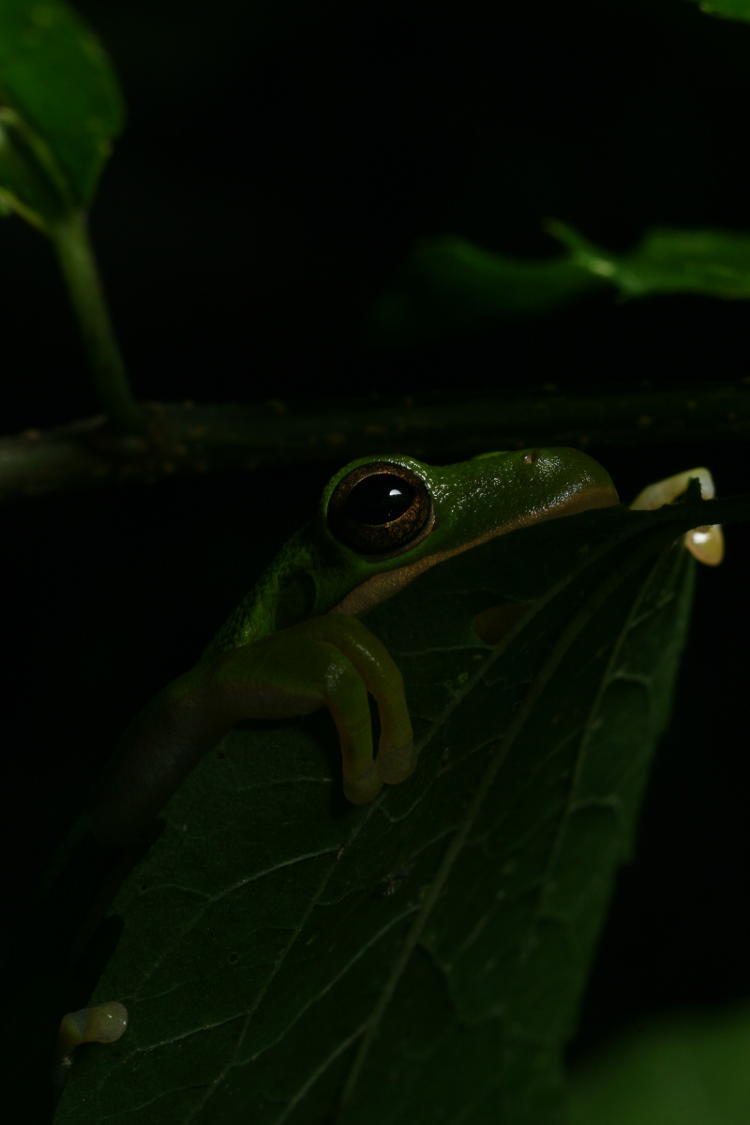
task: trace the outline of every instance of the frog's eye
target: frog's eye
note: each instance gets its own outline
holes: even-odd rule
[[[385,461],[376,461],[356,468],[339,482],[329,501],[327,519],[329,529],[339,541],[363,555],[385,557],[398,554],[413,546],[428,534],[435,520],[432,496],[424,480],[405,466]]]

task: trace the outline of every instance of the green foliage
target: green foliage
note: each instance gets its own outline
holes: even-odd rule
[[[14,211],[40,230],[52,229],[72,207],[64,181],[48,149],[13,110],[0,109],[0,193],[6,212]]]
[[[671,1018],[631,1032],[573,1075],[568,1125],[675,1125],[746,1125],[750,1103],[750,1009],[746,1006],[715,1013],[686,1012],[681,1018]]]
[[[63,0],[1,0],[0,13],[0,195],[4,202],[40,228],[55,223],[66,210],[90,205],[113,138],[122,129],[123,103],[108,59],[96,37]]]
[[[501,1111],[512,1125],[544,1125],[560,1120],[560,1055],[571,1028],[616,867],[627,853],[651,751],[665,722],[691,602],[693,563],[681,547],[668,544],[706,508],[695,502],[653,514],[610,510],[557,521],[498,539],[434,568],[368,618],[404,671],[421,756],[416,776],[364,809],[342,806],[332,728],[324,714],[305,721],[253,726],[236,732],[205,760],[166,808],[164,834],[122,888],[114,907],[125,919],[125,933],[96,990],[95,1001],[121,999],[130,1010],[130,1028],[119,1044],[91,1051],[75,1063],[56,1121],[233,1122],[364,1125],[417,1120],[428,1103],[431,1121],[484,1120]],[[509,588],[533,605],[498,647],[480,643],[471,626],[476,614],[501,601]],[[561,576],[559,559],[569,559],[571,569]]]
[[[750,21],[750,0],[694,0],[699,6],[700,10],[706,14],[740,21]]]
[[[655,229],[647,233],[635,249],[619,255],[596,246],[566,224],[550,220],[545,228],[568,248],[567,256],[537,260],[525,260],[487,251],[461,238],[440,236],[417,243],[395,279],[376,304],[369,329],[374,340],[382,344],[443,337],[456,332],[473,331],[482,322],[498,316],[538,315],[601,289],[613,288],[623,298],[640,298],[662,294],[689,293],[727,299],[750,299],[750,235],[729,231],[677,230]]]
[[[750,236],[738,232],[691,230],[651,230],[633,250],[624,254],[614,254],[593,245],[572,229],[560,223],[550,223],[547,228],[570,248],[572,261],[595,276],[610,282],[624,297],[640,297],[663,293],[693,293],[723,298],[750,299]]]
[[[500,313],[528,315],[539,315],[602,285],[601,279],[568,257],[536,261],[519,259],[485,250],[464,239],[451,236],[440,236],[423,240],[416,244],[391,286],[375,304],[370,330],[374,340],[386,343],[396,342],[404,336],[427,336],[474,328],[477,322]]]
[[[0,0],[0,212],[14,211],[53,240],[87,355],[99,400],[113,426],[122,432],[140,432],[143,428],[142,418],[134,403],[100,283],[93,250],[88,239],[85,212],[91,204],[102,168],[123,122],[123,103],[109,60],[95,36],[62,0]]]

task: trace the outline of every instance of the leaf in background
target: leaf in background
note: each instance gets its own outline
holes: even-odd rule
[[[688,1013],[660,1020],[628,1034],[573,1074],[568,1125],[675,1125],[746,1125],[750,1114],[750,1009],[747,1005],[724,1012]]]
[[[743,21],[750,21],[750,0],[692,0],[697,3],[701,11],[706,14],[728,19]]]
[[[163,835],[123,886],[113,907],[125,920],[124,935],[96,990],[95,1001],[120,999],[130,1011],[130,1027],[118,1044],[91,1050],[75,1062],[56,1122],[136,1122],[278,1125],[393,1125],[428,1117],[432,1124],[504,1119],[516,1125],[547,1125],[560,1119],[560,1052],[570,1033],[615,869],[627,853],[651,751],[666,720],[691,602],[693,562],[671,539],[692,524],[689,504],[651,514],[612,509],[545,524],[487,543],[433,569],[367,617],[404,671],[421,756],[416,776],[365,808],[346,807],[340,798],[334,738],[327,716],[237,730],[203,763],[168,804]],[[503,645],[483,645],[470,628],[475,616],[508,592],[535,603]],[[560,578],[560,559],[570,560],[571,572]]]
[[[376,342],[383,344],[398,342],[403,338],[428,338],[475,326],[477,322],[503,313],[529,315],[540,314],[601,286],[601,279],[593,278],[589,271],[566,258],[536,261],[519,259],[485,250],[459,237],[441,236],[418,241],[391,287],[376,302],[368,330]]]
[[[482,249],[464,239],[440,236],[417,243],[389,289],[376,302],[368,329],[373,341],[382,345],[445,338],[502,315],[538,315],[610,285],[625,297],[644,297],[662,293],[692,293],[723,298],[750,299],[750,235],[729,231],[654,230],[647,233],[635,249],[623,255],[600,249],[564,223],[549,221],[545,228],[569,249],[568,257],[524,261]]]
[[[549,222],[546,228],[569,247],[573,261],[596,276],[609,280],[626,297],[639,297],[659,293],[687,292],[725,298],[750,298],[750,235],[739,232],[712,230],[679,230],[655,229],[647,233],[635,249],[625,254],[614,254],[596,247],[571,228],[559,222]]]
[[[109,61],[99,41],[83,22],[62,0],[2,0],[0,7],[0,192],[5,202],[40,227],[56,220],[63,209],[90,205],[103,166],[109,154],[112,140],[122,127],[124,105]]]

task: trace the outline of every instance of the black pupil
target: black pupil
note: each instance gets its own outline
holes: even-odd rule
[[[369,475],[356,485],[350,494],[348,505],[349,509],[348,516],[370,526],[384,525],[401,517],[411,506],[415,497],[415,490],[413,486],[388,473]]]

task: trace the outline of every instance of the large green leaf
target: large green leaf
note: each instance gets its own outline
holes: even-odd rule
[[[63,0],[0,0],[0,196],[38,226],[56,219],[66,206],[89,206],[113,139],[122,128],[123,104],[109,61],[98,39]]]
[[[93,999],[125,1001],[131,1026],[118,1044],[84,1051],[74,1067],[55,1120],[70,1123],[90,1121],[278,1125],[390,1125],[418,1121],[543,1125],[560,1120],[560,1052],[574,1025],[576,1009],[616,866],[627,853],[651,751],[666,718],[691,601],[693,562],[680,546],[669,546],[677,529],[728,513],[726,506],[693,503],[657,513],[598,512],[539,526],[477,548],[428,572],[367,618],[404,669],[420,752],[417,774],[366,808],[346,807],[340,798],[334,742],[328,717],[237,730],[198,769],[166,807],[164,834],[122,887],[114,908],[125,920],[124,934]],[[533,604],[499,646],[483,644],[471,629],[475,616],[509,592]]]

